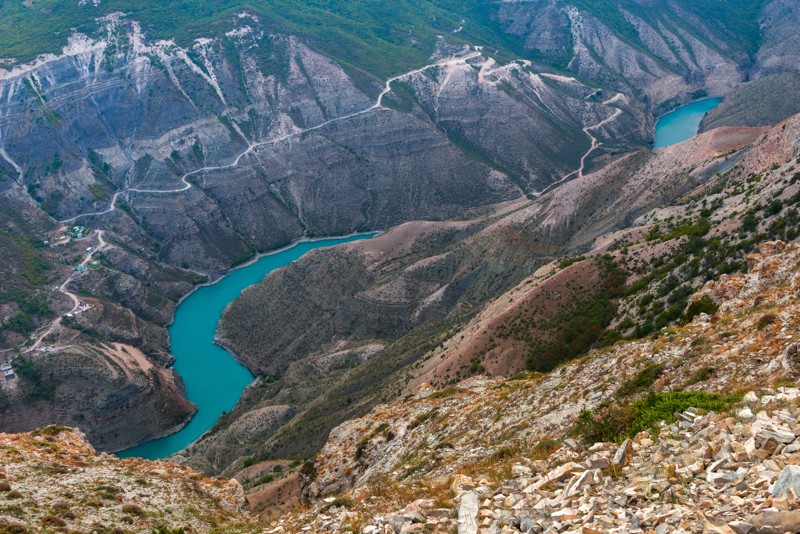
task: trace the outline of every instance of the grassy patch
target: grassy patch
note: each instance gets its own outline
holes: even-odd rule
[[[668,424],[674,422],[676,413],[682,412],[692,407],[707,411],[721,412],[726,410],[741,399],[740,395],[724,396],[700,392],[680,391],[650,393],[643,399],[633,403],[617,403],[601,407],[594,411],[585,410],[581,412],[573,429],[574,433],[582,437],[588,442],[617,441],[634,436],[644,430],[655,430],[662,421]]]

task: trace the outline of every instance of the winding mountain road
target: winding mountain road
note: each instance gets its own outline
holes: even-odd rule
[[[186,191],[192,188],[193,184],[187,180],[190,176],[206,172],[224,170],[237,167],[242,158],[252,153],[255,149],[275,144],[311,131],[317,130],[334,123],[350,119],[377,110],[389,110],[382,103],[382,98],[390,92],[392,83],[434,67],[439,67],[462,63],[481,55],[477,50],[462,56],[450,57],[441,60],[390,78],[385,82],[384,87],[372,106],[362,110],[328,120],[314,126],[294,131],[285,135],[256,143],[252,143],[230,163],[225,165],[202,167],[186,173],[181,178],[182,186],[174,189],[149,189],[129,187],[115,193],[108,208],[102,211],[81,214],[59,221],[65,224],[71,223],[82,217],[101,216],[115,211],[119,196],[130,192],[137,193],[162,194],[175,193]]]
[[[434,67],[463,63],[481,55],[477,50],[462,56],[450,57],[388,79],[373,105],[363,110],[331,119],[311,127],[297,130],[285,135],[256,143],[252,143],[229,164],[216,166],[207,166],[185,173],[180,180],[183,185],[174,189],[155,189],[128,187],[115,193],[107,209],[96,212],[84,213],[59,221],[63,224],[70,224],[82,217],[101,216],[116,211],[119,196],[129,193],[168,194],[179,193],[191,189],[194,185],[187,179],[194,175],[210,171],[218,171],[236,167],[242,159],[258,148],[281,142],[308,132],[320,129],[333,123],[353,118],[373,111],[389,109],[382,105],[382,98],[390,92],[392,83]],[[66,288],[72,279],[71,275],[56,289],[72,299],[73,305],[71,310],[53,320],[50,324],[40,329],[32,336],[33,344],[22,352],[27,354],[37,349],[48,335],[57,330],[64,316],[69,313],[74,313],[80,306],[80,298]],[[84,267],[90,261],[96,252],[105,249],[108,245],[104,239],[104,230],[95,230],[99,243],[84,259],[79,265]],[[22,177],[22,170],[7,155],[4,150],[0,149],[0,157],[9,161]]]
[[[70,291],[67,287],[73,279],[71,274],[57,289],[57,290],[71,299],[73,303],[73,307],[67,312],[59,316],[46,326],[42,328],[33,336],[34,342],[30,347],[22,351],[22,353],[28,353],[37,349],[47,335],[57,330],[64,316],[70,313],[73,313],[79,309],[81,300],[76,294]],[[109,246],[104,238],[104,230],[95,230],[95,232],[98,242],[97,246],[93,247],[84,258],[79,265],[85,267],[96,253],[107,248]]]
[[[249,144],[246,149],[242,152],[229,164],[216,166],[205,166],[186,173],[181,177],[182,186],[174,189],[155,189],[127,187],[115,193],[108,208],[101,211],[80,214],[60,221],[65,224],[72,223],[81,217],[100,216],[116,211],[117,203],[120,196],[129,193],[166,194],[179,193],[190,189],[194,186],[188,179],[192,176],[206,172],[223,170],[235,168],[243,158],[259,148],[275,144],[300,135],[323,128],[331,124],[349,119],[378,110],[389,110],[382,103],[383,97],[391,92],[391,84],[396,81],[401,80],[435,67],[443,67],[464,63],[483,54],[478,48],[468,53],[458,56],[452,56],[390,78],[385,83],[383,88],[371,106],[362,110],[328,120],[314,126],[294,131],[276,138]],[[582,129],[591,140],[591,146],[581,158],[579,168],[555,182],[540,192],[536,192],[537,197],[576,174],[581,178],[584,172],[586,159],[601,144],[591,132],[615,119],[622,112],[620,108],[615,108],[615,112],[610,116],[594,125],[587,126]],[[623,94],[619,93],[602,103],[608,105],[625,98]],[[5,156],[4,150],[0,156]],[[17,167],[21,175],[22,171]]]
[[[581,156],[579,168],[564,176],[560,179],[552,183],[539,193],[540,195],[545,193],[577,174],[578,179],[584,177],[585,163],[588,156],[602,144],[591,132],[592,131],[602,127],[614,120],[622,113],[622,109],[618,108],[614,108],[615,110],[611,115],[595,124],[584,127],[582,130],[590,139],[590,148]],[[624,100],[625,96],[621,93],[617,94],[601,103],[604,105],[609,105],[620,100]]]

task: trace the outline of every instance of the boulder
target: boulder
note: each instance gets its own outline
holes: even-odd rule
[[[478,526],[479,496],[474,492],[470,491],[465,493],[461,496],[458,512],[458,534],[477,534]]]
[[[772,511],[768,510],[753,516],[746,522],[754,526],[754,533],[761,534],[784,534],[788,532],[797,532],[800,527],[800,511]]]
[[[619,467],[627,465],[630,461],[633,454],[633,445],[631,439],[626,439],[620,446],[614,455],[612,461],[612,465]]]
[[[792,489],[795,495],[800,495],[800,466],[796,465],[787,465],[781,472],[772,489],[772,496],[775,498],[779,498],[784,497],[789,489]]]

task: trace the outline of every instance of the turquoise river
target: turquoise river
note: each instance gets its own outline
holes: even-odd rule
[[[696,135],[702,120],[706,114],[721,102],[722,98],[705,98],[679,107],[672,111],[661,116],[656,123],[655,132],[655,139],[653,148],[660,148],[684,141]]]
[[[232,410],[246,386],[252,382],[253,377],[247,369],[238,363],[230,353],[213,342],[218,322],[226,306],[240,295],[243,289],[260,281],[270,272],[296,260],[311,250],[374,237],[375,233],[301,242],[279,251],[262,256],[255,261],[230,272],[215,283],[199,287],[180,303],[176,311],[173,323],[169,328],[171,351],[175,358],[175,369],[184,381],[188,398],[197,405],[198,409],[191,421],[179,431],[165,437],[153,440],[117,453],[121,457],[141,457],[149,459],[163,458],[184,448],[212,427],[223,412]]]

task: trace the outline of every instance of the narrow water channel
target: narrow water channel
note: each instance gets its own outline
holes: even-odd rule
[[[270,272],[296,260],[311,250],[370,238],[377,234],[373,233],[303,242],[277,252],[263,256],[254,262],[232,271],[214,284],[200,287],[181,302],[176,311],[173,324],[169,327],[171,351],[175,358],[175,370],[182,378],[186,387],[187,397],[199,407],[191,421],[179,431],[163,438],[153,440],[117,453],[121,457],[163,458],[183,449],[212,427],[223,412],[232,410],[245,388],[253,379],[251,373],[236,361],[230,353],[214,343],[215,332],[222,313],[228,304],[239,296],[243,289],[260,281]]]
[[[722,98],[705,98],[679,107],[672,111],[663,115],[657,120],[655,128],[655,138],[653,148],[660,148],[679,143],[695,136],[698,132],[700,124],[705,115],[721,102]]]

